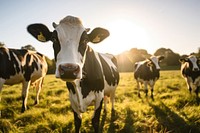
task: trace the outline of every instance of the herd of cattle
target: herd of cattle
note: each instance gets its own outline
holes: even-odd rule
[[[82,116],[81,114],[86,111],[87,107],[93,104],[94,106],[94,115],[92,119],[92,125],[94,128],[95,132],[98,132],[100,115],[103,102],[104,100],[104,110],[106,110],[106,97],[109,97],[112,104],[112,109],[114,110],[115,91],[120,79],[117,67],[117,59],[112,55],[99,53],[93,50],[87,43],[90,42],[95,44],[100,42],[109,36],[109,31],[105,29],[97,27],[88,33],[90,29],[84,27],[80,19],[72,16],[67,16],[57,24],[53,23],[54,30],[50,31],[45,25],[40,23],[32,24],[27,27],[28,32],[39,41],[43,42],[52,41],[53,45],[56,68],[55,76],[65,81],[69,92],[69,97],[74,115],[75,132],[79,132],[81,126]],[[47,64],[44,55],[39,53],[23,49],[19,50],[0,47],[0,91],[2,90],[3,84],[11,85],[19,83],[22,83],[22,113],[26,110],[27,97],[30,84],[35,84],[37,92],[35,101],[35,105],[39,103],[39,95],[45,75],[47,71]],[[160,69],[159,62],[163,60],[164,56],[152,56],[148,59],[135,63],[135,68],[134,77],[137,81],[138,95],[140,98],[140,84],[144,84],[144,89],[147,97],[149,84],[151,92],[151,97],[153,100],[153,91],[155,83],[159,78],[160,74],[159,73]],[[200,89],[200,61],[195,55],[191,55],[186,58],[180,59],[181,64],[181,72],[187,83],[190,92],[195,91],[198,98],[198,92]]]

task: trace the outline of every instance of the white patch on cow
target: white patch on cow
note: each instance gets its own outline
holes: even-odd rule
[[[193,66],[192,70],[195,71],[193,70],[198,70],[199,72],[200,69],[197,64],[197,58],[193,55],[189,56],[188,58],[191,62]]]
[[[186,83],[187,81],[188,88],[189,90],[189,85],[191,87],[194,92],[196,90],[199,85],[200,87],[200,76],[198,77],[193,81],[194,80],[190,77],[185,77]]]
[[[137,66],[135,69],[135,73],[137,71],[140,66],[144,64],[147,60],[143,60],[145,61],[141,61],[134,63],[138,65]]]
[[[160,67],[158,63],[159,61],[157,57],[155,56],[151,56],[150,58],[152,62],[153,62],[156,67],[156,69],[160,69]]]
[[[111,69],[111,67],[115,69],[116,71],[117,68],[115,64],[113,63],[111,59],[113,58],[113,55],[100,53],[100,54],[105,61],[107,62],[110,67]]]
[[[85,112],[86,112],[88,106],[90,106],[94,104],[95,104],[95,109],[97,109],[100,105],[100,103],[104,95],[104,91],[100,92],[96,92],[92,91],[86,96],[88,97],[83,98],[83,96],[81,92],[81,89],[79,84],[80,80],[76,80],[75,82],[75,86],[74,88],[76,93],[74,95],[72,91],[69,92],[69,97],[71,102],[71,106],[75,112],[79,114]]]
[[[79,65],[80,68],[84,67],[83,66],[83,62],[81,62],[82,58],[83,58],[78,51],[79,44],[80,40],[82,34],[85,29],[79,19],[69,16],[60,21],[60,24],[54,29],[56,30],[58,34],[58,38],[60,43],[61,48],[58,54],[57,53],[56,70],[56,77],[60,77],[59,71],[58,70],[58,66],[62,64],[69,63],[75,64]],[[82,78],[82,69],[81,69],[80,69],[79,77]]]

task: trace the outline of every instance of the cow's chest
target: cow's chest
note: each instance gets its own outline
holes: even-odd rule
[[[77,89],[75,93],[71,91],[69,93],[70,103],[71,101],[71,107],[77,112],[82,112],[80,113],[86,112],[88,106],[94,105],[97,106],[99,105],[104,96],[104,92],[102,91],[97,92],[95,91],[90,91],[87,96],[83,96],[82,91],[81,93],[80,89]]]

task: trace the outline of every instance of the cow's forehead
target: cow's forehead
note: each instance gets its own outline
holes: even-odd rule
[[[155,56],[153,56],[149,58],[155,63],[158,63],[158,58]]]
[[[62,39],[72,39],[70,40],[76,39],[80,39],[81,34],[82,34],[85,29],[82,24],[81,20],[79,18],[70,16],[68,16],[66,17],[60,21],[59,25],[56,25],[58,26],[54,29],[58,32],[59,38],[59,40],[62,41]]]
[[[70,16],[68,16],[66,17],[60,21],[60,24],[75,25],[82,25],[82,23],[80,19],[76,17]]]
[[[188,57],[191,62],[196,62],[197,60],[196,56],[193,55]]]

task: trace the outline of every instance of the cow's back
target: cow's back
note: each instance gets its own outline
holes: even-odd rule
[[[0,78],[4,79],[5,80],[5,84],[10,85],[16,84],[25,81],[29,81],[30,79],[32,83],[33,82],[37,80],[38,78],[43,77],[46,75],[47,69],[47,64],[44,56],[34,51],[30,51],[25,49],[19,49],[21,50],[15,49],[10,49],[2,47],[0,49]]]

